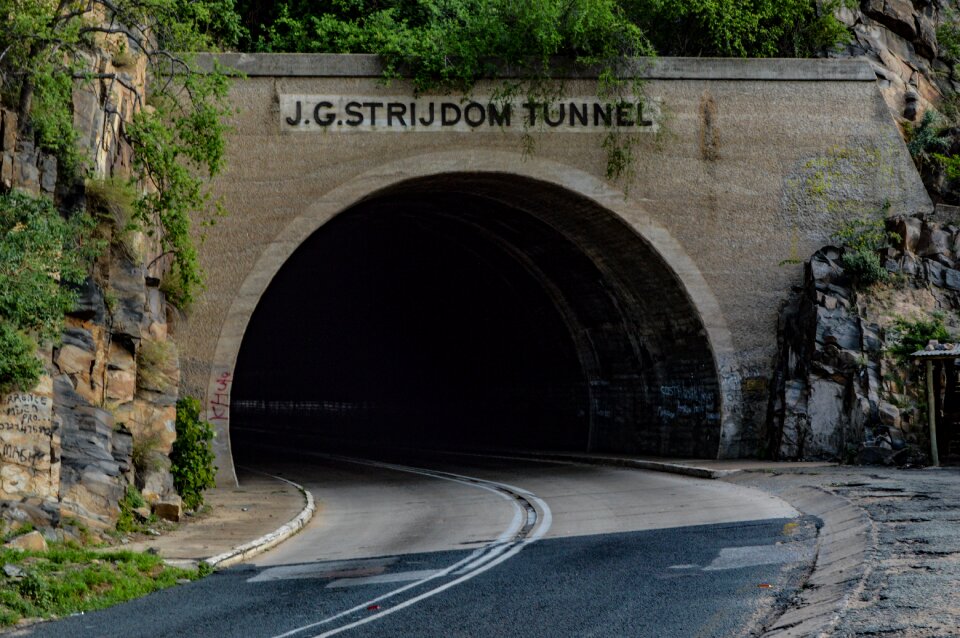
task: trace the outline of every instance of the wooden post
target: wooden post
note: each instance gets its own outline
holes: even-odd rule
[[[931,446],[931,458],[933,466],[939,466],[936,432],[936,400],[934,387],[933,368],[933,360],[928,358],[926,362],[927,391],[928,399],[928,417]]]

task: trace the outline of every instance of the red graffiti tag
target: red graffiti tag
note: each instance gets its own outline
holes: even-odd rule
[[[215,383],[216,385],[209,403],[209,407],[210,415],[209,420],[214,421],[225,421],[228,419],[229,397],[229,389],[232,382],[232,373],[224,371],[217,379]]]

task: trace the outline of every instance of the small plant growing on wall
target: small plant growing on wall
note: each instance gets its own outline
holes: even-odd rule
[[[201,403],[194,397],[184,397],[177,402],[176,431],[177,437],[173,445],[170,457],[172,462],[171,469],[175,487],[182,498],[184,507],[189,510],[195,510],[204,504],[203,492],[215,485],[215,474],[214,457],[212,442],[214,434],[212,425],[201,418]]]
[[[124,497],[120,500],[119,505],[120,511],[116,525],[116,530],[121,533],[126,532],[138,531],[136,509],[148,506],[139,490],[134,485],[128,485]]]
[[[888,201],[879,212],[870,216],[850,220],[844,223],[831,237],[845,248],[840,261],[845,270],[852,278],[855,286],[868,286],[887,279],[889,275],[884,267],[879,252],[891,246],[891,242],[899,239],[898,235],[887,230],[885,219],[890,206]]]

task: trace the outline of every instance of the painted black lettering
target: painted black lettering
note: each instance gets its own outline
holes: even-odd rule
[[[632,105],[621,103],[616,106],[617,122],[617,126],[622,127],[630,127],[635,125],[635,122],[629,118],[629,113]]]
[[[566,111],[565,104],[562,103],[552,107],[548,104],[544,104],[544,119],[547,124],[552,127],[556,127],[562,124],[566,118],[565,119]],[[557,114],[557,118],[552,120],[551,116],[554,112]]]
[[[328,126],[333,123],[336,117],[335,112],[329,112],[322,116],[321,115],[321,109],[329,109],[333,107],[333,104],[327,101],[321,101],[315,106],[313,116],[316,123],[321,126]]]
[[[350,126],[357,126],[363,123],[363,113],[359,110],[361,107],[361,103],[352,100],[345,105],[345,112],[348,118],[345,123]]]
[[[441,126],[452,126],[458,123],[461,118],[461,109],[457,104],[445,102],[441,104]]]
[[[430,102],[428,111],[429,115],[429,119],[425,119],[421,117],[419,123],[425,126],[429,126],[433,124],[435,119],[435,104],[432,102]]]
[[[471,102],[463,109],[463,119],[468,125],[474,128],[483,125],[486,121],[486,112],[484,106],[476,102]],[[470,117],[472,113],[474,117]]]
[[[488,105],[489,121],[490,125],[493,126],[509,127],[511,123],[511,104],[507,103],[503,105],[501,110],[498,110],[496,104],[492,103]]]
[[[406,113],[406,105],[398,102],[391,102],[387,104],[387,126],[393,126],[393,119],[396,118],[399,122],[400,126],[406,126],[406,122],[403,117]]]
[[[411,101],[410,106],[410,116],[411,126],[416,126],[417,122],[416,113],[416,103]]]
[[[286,117],[286,121],[288,125],[293,126],[297,125],[300,123],[302,115],[301,112],[302,106],[301,101],[297,100],[296,103],[296,109],[295,118]]]
[[[612,125],[612,111],[610,103],[602,105],[598,103],[594,103],[593,108],[593,114],[594,126],[600,126],[601,118],[603,121],[603,125],[608,127]]]
[[[569,108],[570,118],[569,123],[571,127],[576,126],[575,120],[577,120],[581,126],[588,126],[588,115],[589,111],[587,103],[582,103],[582,112],[579,104],[574,103],[570,103]]]
[[[383,102],[365,102],[361,104],[365,108],[369,108],[370,112],[370,120],[369,124],[376,127],[377,121],[377,109],[384,106]]]
[[[644,102],[637,102],[638,123],[639,126],[652,126],[654,121],[644,118]]]

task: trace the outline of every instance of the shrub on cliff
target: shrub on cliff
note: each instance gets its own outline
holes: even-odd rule
[[[43,369],[35,355],[36,342],[56,342],[60,337],[64,314],[72,309],[77,295],[70,286],[83,283],[90,261],[101,249],[100,243],[91,238],[93,222],[87,215],[78,213],[67,219],[63,219],[50,199],[33,197],[20,193],[13,192],[0,196],[0,394],[15,389],[30,389],[37,381]]]
[[[0,320],[0,396],[18,389],[27,389],[35,385],[43,371],[41,362],[36,355],[36,343],[30,337],[14,327],[9,321]]]
[[[892,343],[888,350],[901,361],[908,361],[913,353],[924,349],[931,340],[947,343],[954,340],[944,323],[944,314],[934,312],[927,316],[921,316],[911,320],[901,317],[896,319],[889,338]]]
[[[889,209],[889,203],[886,203],[882,210],[873,215],[846,221],[831,237],[844,247],[841,262],[846,272],[857,286],[867,286],[887,279],[888,274],[880,258],[880,252],[890,246],[892,241],[899,241],[899,236],[886,230],[886,214]]]
[[[214,434],[212,425],[201,418],[201,403],[193,397],[184,397],[177,402],[176,432],[177,436],[171,452],[171,470],[176,488],[182,499],[185,508],[195,510],[204,503],[203,492],[215,485],[215,475],[214,456],[212,442]]]

